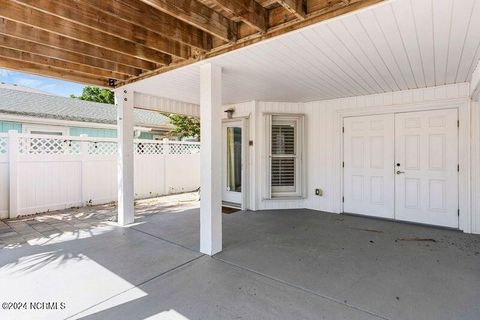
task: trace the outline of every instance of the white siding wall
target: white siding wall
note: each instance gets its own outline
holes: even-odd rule
[[[471,106],[471,168],[471,194],[472,204],[471,208],[472,212],[472,232],[480,234],[480,102],[473,102]]]
[[[463,101],[469,104],[469,87],[467,83],[443,86],[348,98],[305,103],[249,102],[225,107],[235,107],[237,113],[250,116],[250,139],[254,141],[254,146],[250,148],[250,161],[249,165],[250,175],[250,200],[247,207],[253,210],[291,208],[307,208],[330,212],[341,212],[341,178],[340,174],[341,152],[341,146],[339,113],[343,110],[356,110],[363,112],[376,107],[382,107],[396,109],[413,105],[419,105],[434,102],[457,103]],[[307,196],[305,200],[262,200],[262,193],[265,174],[264,169],[264,158],[266,154],[264,147],[265,129],[262,112],[287,113],[305,113],[306,133],[305,139],[307,163]],[[478,103],[472,103],[471,122],[471,166],[472,232],[480,233],[480,112]],[[315,196],[314,191],[315,187],[323,190],[323,197]]]

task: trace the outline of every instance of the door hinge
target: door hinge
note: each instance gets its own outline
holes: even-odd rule
[[[460,121],[458,119],[457,121],[457,127],[461,126],[460,125]]]
[[[460,170],[460,167],[458,163],[457,165],[457,172],[461,171]]]
[[[345,132],[345,128],[343,126],[342,128],[342,133],[344,133]]]
[[[460,216],[460,209],[457,210],[457,215]]]
[[[342,203],[344,203],[344,196],[342,196]]]
[[[346,163],[342,162],[342,166],[344,169],[345,165],[345,164]]]

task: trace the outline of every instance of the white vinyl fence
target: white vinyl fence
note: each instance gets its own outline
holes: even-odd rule
[[[0,133],[0,218],[5,218],[72,207],[106,203],[117,200],[117,140],[112,138],[101,138],[62,136],[19,134],[14,130],[7,133]],[[134,140],[134,150],[135,194],[136,198],[145,198],[168,194],[196,190],[200,185],[200,144],[193,142]]]

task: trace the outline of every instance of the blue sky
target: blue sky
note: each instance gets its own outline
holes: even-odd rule
[[[37,76],[19,72],[11,71],[4,69],[0,69],[0,82],[11,84],[15,84],[28,87],[47,92],[63,96],[70,96],[70,94],[81,95],[84,85],[79,84],[65,81],[57,80],[52,78]]]

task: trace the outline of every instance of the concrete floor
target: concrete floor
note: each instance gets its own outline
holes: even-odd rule
[[[0,319],[42,318],[49,319],[143,319],[151,317],[157,319],[439,319],[480,319],[480,236],[447,230],[351,216],[337,215],[306,210],[239,212],[223,216],[224,251],[212,258],[198,254],[199,220],[197,206],[166,206],[162,213],[139,216],[136,224],[128,228],[121,228],[110,225],[92,228],[87,231],[61,235],[47,241],[0,249],[0,302],[38,301],[45,302],[66,302],[63,310],[46,310],[0,311]]]

